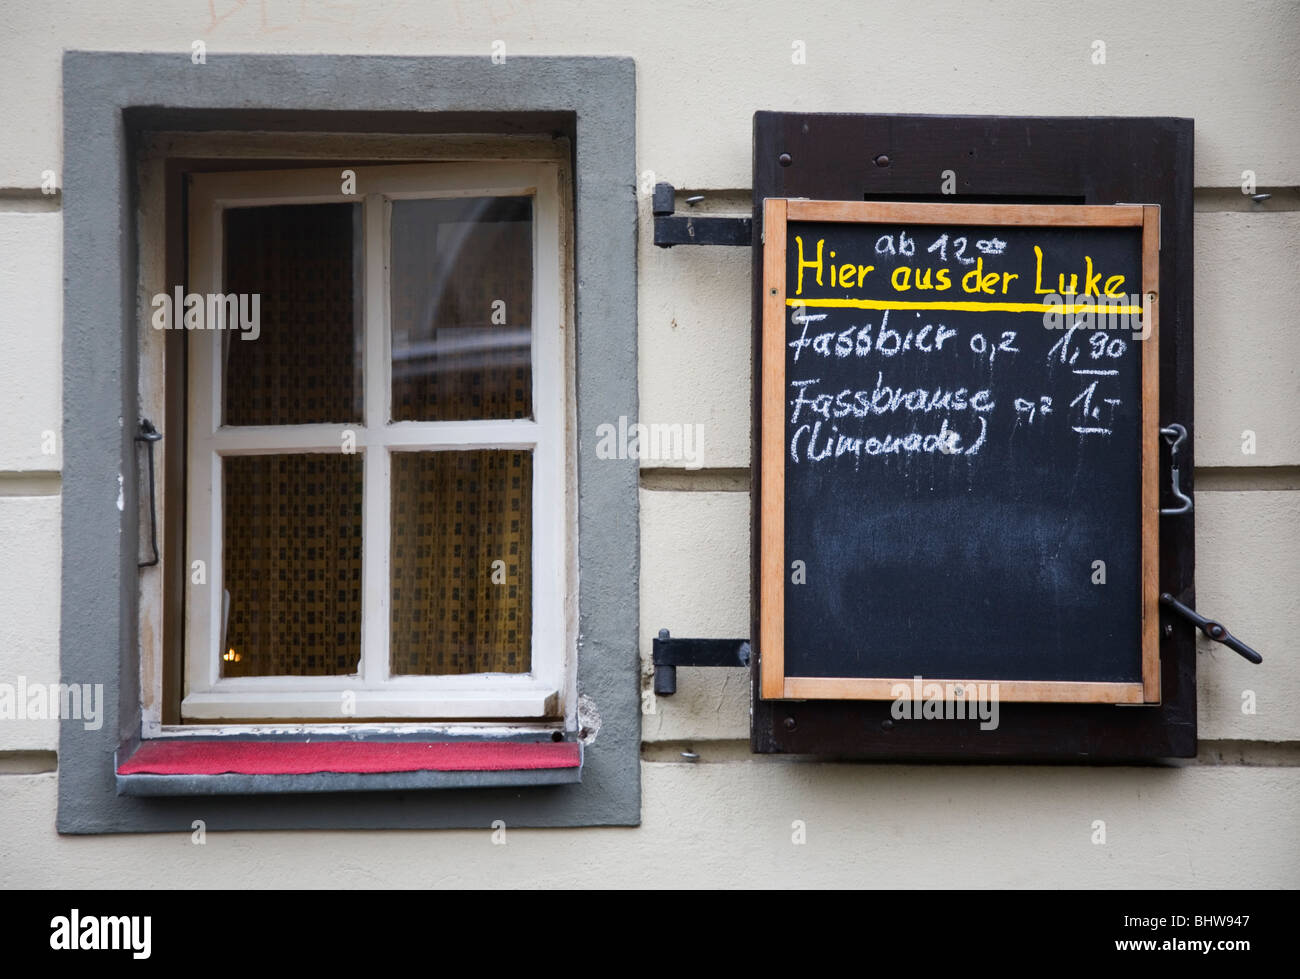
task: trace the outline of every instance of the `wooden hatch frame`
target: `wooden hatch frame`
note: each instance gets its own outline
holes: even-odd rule
[[[924,677],[925,684],[939,684],[947,700],[960,697],[953,688],[996,683],[999,701],[1016,702],[1152,705],[1160,703],[1159,612],[1159,322],[1160,206],[1151,204],[1077,205],[912,203],[769,198],[764,201],[761,298],[761,510],[757,517],[761,538],[759,569],[759,698],[763,700],[895,700],[899,684],[912,689],[914,678],[805,677],[785,674],[785,351],[787,224],[791,221],[1037,227],[1140,227],[1144,324],[1150,331],[1141,343],[1140,533],[1141,575],[1141,680],[1137,682],[1087,682]]]

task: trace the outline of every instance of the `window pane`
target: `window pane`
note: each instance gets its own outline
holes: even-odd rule
[[[358,671],[360,651],[362,544],[362,454],[322,453],[227,457],[223,460],[224,584],[228,609],[220,674],[225,677],[279,675],[347,675]]]
[[[394,200],[391,217],[392,420],[526,419],[532,416],[530,350],[531,342],[533,267],[531,197]]]
[[[515,450],[480,450],[472,451],[396,452],[392,455],[392,603],[391,670],[393,674],[438,675],[480,673],[527,673],[531,667],[531,452]]]
[[[224,425],[276,425],[362,421],[362,260],[360,203],[231,208],[224,212],[224,286],[226,293],[250,297],[258,296],[258,330],[223,331]]]

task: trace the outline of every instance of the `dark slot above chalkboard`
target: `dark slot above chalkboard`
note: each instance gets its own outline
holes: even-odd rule
[[[759,655],[761,698],[894,700],[913,688],[959,700],[993,687],[1002,701],[1150,704],[1160,699],[1157,635],[1158,284],[1159,208],[1151,205],[1080,206],[854,202],[768,199],[764,211],[763,276]]]

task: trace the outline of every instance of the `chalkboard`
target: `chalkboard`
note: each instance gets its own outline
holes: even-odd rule
[[[768,200],[765,213],[762,364],[761,693],[768,699],[890,699],[919,676],[961,696],[963,683],[996,683],[1002,700],[1146,703],[1159,700],[1156,616],[1158,207],[947,205]]]

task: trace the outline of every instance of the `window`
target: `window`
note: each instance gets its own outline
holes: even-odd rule
[[[335,169],[196,174],[189,189],[190,288],[204,308],[187,300],[188,373],[186,566],[199,569],[186,593],[183,721],[537,718],[558,717],[570,660],[565,615],[568,557],[565,343],[559,177],[557,164],[496,162],[354,168],[355,194],[345,194]]]
[[[207,825],[224,829],[480,828],[499,818],[511,826],[625,825],[639,823],[638,540],[637,460],[595,457],[597,426],[637,412],[635,65],[625,58],[512,58],[509,72],[483,58],[230,55],[209,63],[198,86],[190,62],[165,53],[67,52],[64,58],[64,444],[60,662],[66,681],[104,683],[102,725],[64,724],[60,732],[59,833],[190,832],[198,796]],[[538,164],[558,175],[561,307],[564,419],[556,419],[565,449],[559,510],[531,527],[530,673],[554,653],[537,624],[544,587],[559,595],[564,632],[553,715],[488,716],[480,686],[517,706],[530,698],[528,673],[398,673],[392,691],[366,687],[376,701],[419,695],[420,715],[385,719],[332,706],[326,724],[272,716],[182,724],[184,616],[217,579],[195,586],[186,541],[193,492],[185,486],[188,341],[229,335],[213,357],[265,358],[241,331],[155,330],[150,302],[156,293],[195,289],[187,274],[186,185],[248,171],[310,170],[276,190],[252,190],[247,219],[270,219],[273,206],[360,205],[364,223],[368,198],[533,197],[534,273],[529,360],[535,439],[476,446],[466,428],[513,419],[425,417],[467,444],[427,452],[531,450],[534,515],[547,444],[539,297],[542,212],[549,194],[537,180],[501,176],[505,167]],[[360,422],[283,422],[274,438],[319,424],[336,426],[327,454],[288,441],[230,454],[252,466],[274,456],[327,457],[361,464],[364,563],[367,465],[378,456],[427,451],[364,441],[368,333],[361,333]],[[202,743],[220,742],[226,755],[249,748],[263,762],[273,747],[310,758],[309,772],[288,775],[282,766],[226,775],[192,763]],[[316,750],[324,744],[387,756],[396,742],[444,761],[340,771]],[[360,695],[366,676],[320,674],[292,678],[277,707],[327,691]],[[151,564],[148,449],[133,436],[144,417],[156,422],[165,438],[155,444],[159,565]],[[434,175],[408,190],[367,184],[372,168]],[[147,775],[137,763],[144,751],[191,756],[182,767]],[[335,361],[330,405],[358,396]],[[263,411],[249,376],[240,379],[241,410]],[[480,174],[470,189],[445,182],[466,162]],[[564,541],[558,564],[540,558],[551,533]],[[207,245],[224,266],[224,216]],[[450,356],[449,348],[408,350],[419,374],[421,358]],[[340,194],[343,169],[357,170],[357,196]],[[221,419],[223,388],[212,386],[209,419]],[[466,740],[478,760],[492,752],[495,763],[460,764]],[[379,294],[362,274],[357,308]],[[357,432],[356,453],[342,452],[342,432]],[[366,596],[363,585],[360,658],[365,656]],[[378,241],[362,224],[360,256]]]

